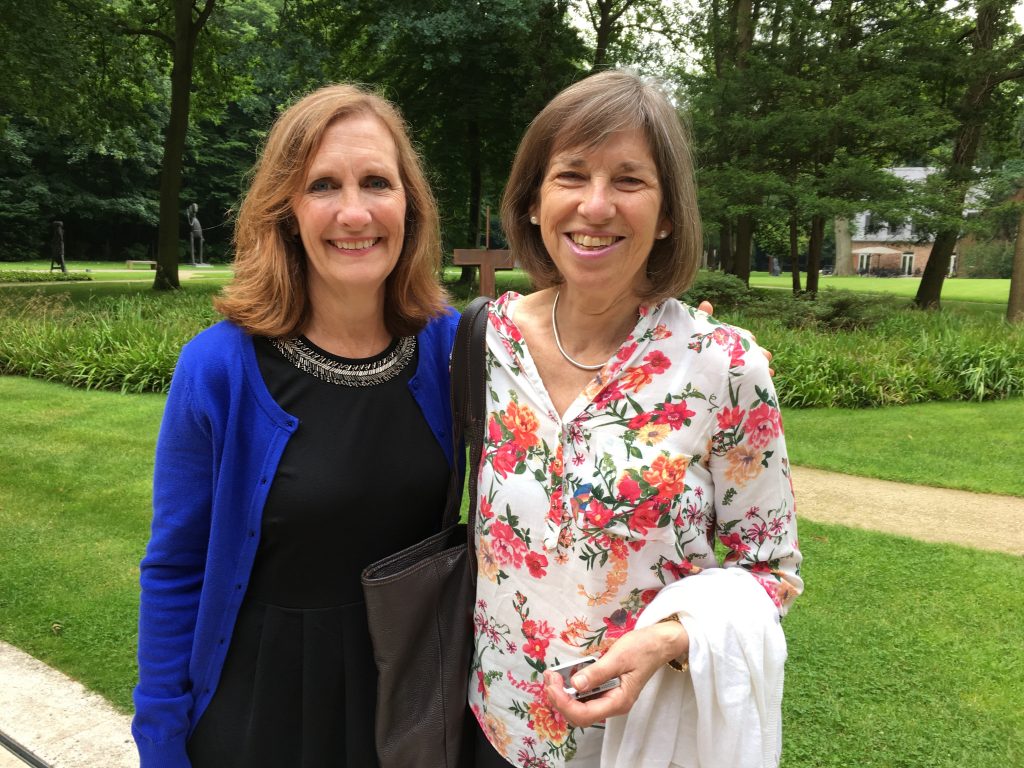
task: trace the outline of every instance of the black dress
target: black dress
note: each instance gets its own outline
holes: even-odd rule
[[[300,423],[284,451],[263,512],[261,540],[217,690],[188,743],[193,768],[370,768],[377,765],[373,736],[376,678],[359,575],[364,567],[439,530],[448,481],[448,461],[408,388],[417,365],[415,339],[397,340],[380,355],[363,361],[334,357],[302,338],[282,343],[256,338],[256,350],[262,376],[276,402]]]

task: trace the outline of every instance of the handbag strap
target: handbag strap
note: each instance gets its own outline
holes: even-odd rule
[[[460,513],[463,486],[462,475],[459,471],[460,459],[465,445],[469,446],[469,457],[465,474],[468,478],[469,505],[467,527],[469,561],[472,575],[476,578],[475,525],[477,509],[477,479],[482,454],[484,430],[486,374],[485,370],[486,326],[491,300],[487,297],[477,297],[465,309],[458,324],[451,360],[451,403],[453,419],[454,458],[445,526],[455,524]]]

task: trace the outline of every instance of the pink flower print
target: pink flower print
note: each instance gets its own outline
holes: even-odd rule
[[[767,526],[763,523],[759,522],[752,526],[748,530],[749,536],[758,544],[762,543],[769,536]]]
[[[633,417],[628,423],[628,429],[637,431],[641,429],[649,423],[654,418],[655,414],[650,412],[643,412]]]
[[[719,537],[721,543],[732,551],[730,555],[727,559],[738,559],[744,553],[749,551],[749,546],[743,542],[739,532],[733,532]]]
[[[738,407],[727,407],[723,408],[718,412],[717,416],[718,425],[721,430],[729,430],[741,424],[746,413],[745,409]]]
[[[773,536],[777,536],[781,534],[783,530],[783,522],[778,518],[774,518],[769,522],[769,527],[770,531]]]
[[[664,569],[676,579],[680,579],[695,573],[699,573],[701,569],[688,561],[683,561],[679,563],[669,561],[664,562]]]
[[[629,611],[620,608],[611,614],[611,616],[602,619],[606,627],[605,638],[611,640],[617,639],[633,629],[635,627],[637,616]]]
[[[509,442],[498,447],[493,459],[493,465],[495,472],[499,474],[502,478],[506,478],[510,472],[514,472],[516,467],[523,456],[520,454],[520,450],[514,442]]]
[[[765,402],[750,411],[744,428],[750,444],[756,448],[764,448],[781,433],[781,424],[779,410],[770,407]]]
[[[671,360],[660,351],[655,350],[647,354],[644,359],[647,364],[645,367],[652,373],[657,374],[665,372],[671,365]]]
[[[521,567],[523,562],[523,555],[527,545],[517,537],[509,525],[500,521],[493,523],[490,530],[492,550],[497,561],[502,564],[510,564],[517,568]]]
[[[660,591],[653,589],[649,589],[643,591],[640,595],[640,599],[643,604],[646,605],[650,604]]]
[[[616,357],[621,361],[625,362],[633,355],[637,348],[637,345],[635,342],[628,344],[621,347],[616,354]]]
[[[628,472],[624,472],[619,481],[617,487],[617,497],[622,500],[632,503],[636,503],[639,499],[642,491],[637,480],[633,477]]]
[[[532,577],[537,578],[543,578],[546,574],[545,568],[548,564],[547,557],[542,554],[534,552],[530,552],[525,556],[525,561]]]
[[[491,519],[494,515],[491,503],[487,500],[486,493],[480,496],[478,504],[478,510],[481,517],[485,519]]]
[[[695,415],[695,411],[689,410],[686,405],[685,400],[678,403],[666,403],[658,407],[657,423],[666,423],[670,425],[673,430],[677,430],[688,423],[691,418]]]
[[[546,654],[546,650],[549,645],[549,641],[545,639],[535,638],[530,638],[522,647],[525,654],[537,659],[542,660]]]
[[[523,622],[521,629],[524,636],[529,639],[538,638],[549,640],[554,636],[554,632],[548,623],[543,620],[539,622],[531,619],[528,619]]]
[[[604,408],[616,401],[624,398],[624,394],[616,384],[613,384],[603,388],[594,400],[595,407],[599,409]]]
[[[744,359],[745,351],[738,337],[729,348],[730,358],[730,368],[741,367],[744,363]]]
[[[591,502],[589,510],[586,513],[586,519],[593,527],[602,528],[612,519],[613,515],[612,511],[599,502],[595,500]]]
[[[628,527],[633,531],[642,535],[647,533],[649,529],[656,526],[661,515],[660,509],[658,508],[653,500],[648,500],[637,507],[629,518],[628,523]]]
[[[488,442],[494,445],[500,444],[502,440],[502,433],[496,415],[492,414],[488,422]]]
[[[558,487],[551,495],[547,519],[556,523],[562,519],[563,513],[562,505],[563,493],[562,488]]]
[[[672,334],[664,324],[658,324],[654,329],[652,333],[652,338],[655,340],[660,340],[672,337]]]

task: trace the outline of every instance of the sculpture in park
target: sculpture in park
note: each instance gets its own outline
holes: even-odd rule
[[[191,265],[196,266],[196,244],[198,241],[199,263],[202,264],[202,251],[204,239],[202,227],[197,216],[198,206],[196,203],[191,203],[187,208],[187,215],[189,226],[189,242]]]
[[[63,224],[61,220],[56,220],[51,223],[51,261],[50,270],[60,269],[61,273],[67,273],[65,258]]]

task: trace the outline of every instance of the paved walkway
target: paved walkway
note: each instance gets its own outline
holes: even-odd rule
[[[794,478],[799,518],[876,530],[932,542],[947,542],[1024,557],[1024,499],[913,486],[795,467]],[[54,768],[137,768],[138,763],[130,733],[130,718],[114,710],[105,700],[58,672],[6,644],[0,643],[0,731]],[[0,768],[24,768],[25,764],[0,745]],[[985,524],[965,524],[965,519],[977,521],[980,517]]]

